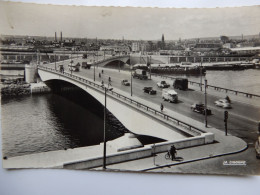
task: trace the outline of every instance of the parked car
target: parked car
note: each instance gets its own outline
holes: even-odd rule
[[[123,80],[122,79],[121,84],[126,86],[130,86],[130,82],[129,84],[128,80]]]
[[[222,107],[225,108],[231,108],[231,105],[227,99],[220,99],[214,102],[216,106]]]
[[[157,93],[155,89],[154,91],[152,87],[144,87],[143,90],[145,93],[154,94],[156,94]]]
[[[170,87],[170,84],[166,83],[166,81],[161,81],[157,83],[157,86],[160,88],[166,88]]]
[[[255,144],[256,158],[260,159],[260,136],[258,136],[258,138]]]
[[[205,115],[205,105],[201,103],[195,103],[191,105],[191,109],[195,112],[197,112],[201,114]],[[212,113],[210,109],[206,109],[207,115],[211,115]]]

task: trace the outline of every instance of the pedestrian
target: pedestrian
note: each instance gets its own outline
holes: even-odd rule
[[[160,109],[161,107],[161,112],[163,112],[164,107],[162,103],[161,102],[161,106]]]
[[[101,74],[99,72],[99,78],[101,78]]]
[[[172,145],[170,149],[170,151],[172,162],[176,157],[175,158],[176,153],[176,149],[174,145]]]
[[[231,104],[231,101],[229,97],[230,96],[226,96],[226,98],[225,98],[229,104],[230,102]]]
[[[109,76],[108,81],[108,85],[112,86],[111,82],[111,78]]]

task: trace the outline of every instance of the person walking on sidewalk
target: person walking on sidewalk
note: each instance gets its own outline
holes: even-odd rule
[[[176,154],[176,149],[174,145],[172,145],[170,149],[170,152],[172,161],[177,157],[175,156]]]
[[[164,107],[162,103],[161,104],[160,109],[161,107],[161,112],[163,112]]]

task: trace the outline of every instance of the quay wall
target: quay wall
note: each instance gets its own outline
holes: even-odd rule
[[[198,136],[171,142],[165,142],[154,144],[147,145],[143,148],[141,148],[110,154],[106,156],[106,165],[107,165],[124,162],[143,158],[152,156],[154,154],[168,151],[173,144],[176,148],[177,149],[182,149],[196,146],[203,145],[208,143],[212,143],[214,140],[214,134],[210,133],[206,133],[205,135]],[[103,164],[103,156],[100,157],[88,159],[74,162],[64,163],[63,168],[70,169],[88,169],[102,166]]]

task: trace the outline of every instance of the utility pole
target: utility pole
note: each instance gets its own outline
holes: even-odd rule
[[[207,81],[205,78],[205,127],[207,127],[207,94],[206,90],[207,86]]]

